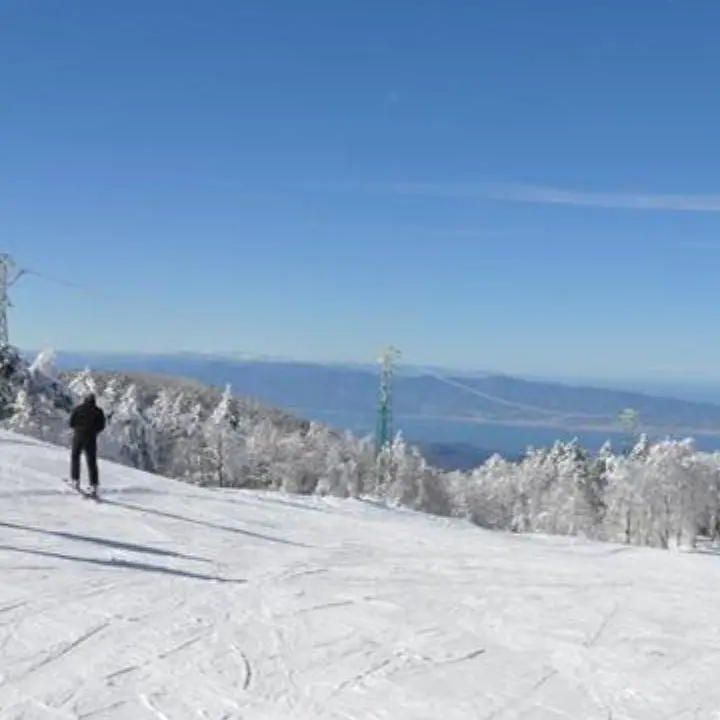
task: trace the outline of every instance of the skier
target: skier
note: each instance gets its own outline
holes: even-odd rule
[[[82,402],[71,411],[69,424],[73,431],[71,454],[71,480],[75,487],[79,489],[80,483],[80,455],[85,454],[89,477],[90,493],[93,497],[97,497],[98,481],[99,483],[97,457],[97,437],[106,427],[106,418],[104,412],[96,403],[95,394],[89,393]]]

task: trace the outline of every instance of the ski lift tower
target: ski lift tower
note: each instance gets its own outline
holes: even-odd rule
[[[10,256],[5,253],[0,253],[0,348],[9,345],[8,309],[12,306],[8,293],[9,289],[21,276],[25,274],[25,270],[19,270]]]
[[[392,381],[395,362],[400,358],[401,354],[397,348],[390,346],[383,351],[379,359],[381,369],[380,378],[380,387],[376,433],[375,451],[377,456],[392,440],[393,429],[392,424]]]

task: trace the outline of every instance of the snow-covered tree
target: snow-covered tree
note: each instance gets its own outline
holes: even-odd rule
[[[68,384],[68,388],[77,400],[81,400],[88,395],[97,393],[97,384],[89,368],[85,368],[84,370],[78,373],[72,378]]]
[[[97,399],[97,403],[104,411],[108,417],[108,421],[112,419],[112,415],[116,405],[121,397],[122,393],[118,379],[114,377],[108,381]]]
[[[245,459],[243,438],[238,431],[238,420],[237,413],[233,406],[231,388],[227,385],[218,404],[203,426],[203,447],[201,463],[201,483],[222,487],[242,484],[242,469]]]
[[[245,436],[245,461],[240,485],[243,487],[259,489],[277,489],[281,487],[283,467],[281,463],[282,457],[281,442],[284,435],[270,420],[264,419],[250,427]]]
[[[15,399],[11,406],[11,414],[6,423],[7,428],[15,432],[31,434],[30,431],[35,428],[35,423],[33,415],[33,408],[31,402],[30,394],[23,388],[18,391]]]
[[[557,480],[548,499],[550,504],[555,506],[555,511],[552,525],[554,533],[594,535],[602,517],[602,478],[595,474],[593,459],[576,441],[561,446],[559,455],[556,459]]]
[[[55,407],[51,399],[42,394],[30,392],[24,388],[19,390],[12,406],[12,412],[6,423],[8,429],[49,442],[60,442],[67,423],[67,415]]]
[[[30,376],[45,378],[49,380],[56,380],[56,374],[55,364],[56,358],[56,353],[50,349],[45,349],[38,353],[38,354],[28,368]]]
[[[530,528],[529,513],[529,503],[527,489],[524,484],[527,479],[519,472],[519,464],[509,462],[497,454],[493,454],[485,464],[475,469],[470,473],[463,503],[467,508],[469,519],[473,522],[484,527],[522,532]]]
[[[331,431],[319,424],[312,422],[306,432],[301,434],[296,432],[289,436],[283,446],[285,460],[283,472],[282,489],[287,492],[296,492],[302,494],[309,494],[315,492],[317,486],[327,469],[327,458],[330,447],[334,444],[335,440]]]
[[[51,351],[41,354],[31,366],[5,358],[0,348],[0,394],[4,392],[4,426],[54,442],[67,441],[67,403],[94,391],[109,419],[108,427],[100,442],[100,455],[135,467],[202,484],[369,498],[422,511],[467,518],[470,522],[497,530],[589,535],[627,543],[665,547],[692,545],[701,534],[720,540],[720,453],[700,453],[690,441],[652,441],[645,435],[634,434],[634,446],[615,454],[608,443],[594,455],[576,442],[557,442],[548,448],[530,449],[518,463],[495,456],[470,472],[442,472],[429,466],[420,452],[399,433],[376,459],[372,440],[336,432],[316,423],[285,425],[256,404],[238,401],[227,386],[214,406],[202,392],[163,390],[149,394],[115,376],[106,380],[86,369],[72,377],[69,393],[56,378]]]
[[[182,392],[174,393],[168,390],[163,389],[157,396],[151,406],[146,410],[145,415],[152,429],[155,442],[155,461],[158,472],[174,477],[181,476],[186,467],[182,461],[182,445],[189,437],[189,416],[184,410],[184,396]]]
[[[711,455],[696,453],[690,440],[644,444],[642,453],[631,453],[628,457],[619,459],[609,473],[606,497],[607,508],[606,523],[610,539],[619,539],[627,543],[664,547],[672,545],[693,545],[700,530],[707,527],[717,508],[717,467],[711,460]]]
[[[112,411],[112,418],[101,438],[101,446],[107,454],[125,464],[144,470],[153,472],[156,467],[154,434],[152,427],[142,412],[139,403],[136,384],[129,385]]]

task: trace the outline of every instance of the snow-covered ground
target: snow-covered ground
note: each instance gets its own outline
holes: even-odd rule
[[[65,450],[0,432],[0,719],[245,720],[263,719],[452,720],[456,719],[529,720],[702,720],[720,717],[720,555],[680,555],[654,550],[486,532],[469,525],[352,501],[201,489],[105,463],[100,464],[106,501],[98,505],[73,493],[62,483],[68,460]]]

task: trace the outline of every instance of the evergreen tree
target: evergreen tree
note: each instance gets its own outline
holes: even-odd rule
[[[113,456],[123,463],[139,469],[154,472],[156,467],[154,434],[151,426],[141,411],[138,402],[137,387],[132,383],[124,392],[112,412],[112,420],[102,438],[105,446]]]
[[[242,467],[244,463],[244,450],[241,437],[237,430],[238,424],[237,414],[232,402],[231,388],[227,385],[218,404],[203,426],[203,445],[202,482],[220,487],[238,485],[242,484]]]
[[[68,388],[77,400],[81,400],[89,394],[97,394],[97,385],[90,369],[86,367],[84,370],[76,374],[68,384]]]
[[[18,392],[12,407],[12,413],[6,423],[8,429],[52,443],[61,441],[67,421],[67,416],[54,406],[53,402],[45,395],[31,392],[22,387]]]

